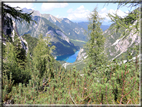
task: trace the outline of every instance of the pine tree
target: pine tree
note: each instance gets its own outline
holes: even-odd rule
[[[123,38],[126,38],[133,30],[133,34],[138,34],[140,37],[139,31],[140,33],[140,29],[139,27],[140,23],[139,19],[140,19],[139,15],[140,17],[140,10],[138,6],[139,6],[139,2],[141,1],[137,0],[137,1],[135,0],[131,1],[136,3],[130,3],[130,1],[126,1],[126,3],[121,3],[121,1],[118,5],[118,9],[123,6],[125,6],[129,4],[128,8],[129,7],[135,7],[135,9],[133,11],[129,10],[132,12],[127,13],[127,16],[126,17],[122,17],[117,14],[117,10],[115,14],[111,14],[109,13],[108,15],[110,18],[112,22],[116,23],[114,27],[116,28],[116,32],[119,32],[120,30],[121,35],[122,33],[121,38],[125,39]],[[126,30],[123,30],[124,29]]]
[[[15,48],[16,55],[16,59],[18,66],[22,68],[23,69],[25,69],[26,59],[27,61],[26,56],[26,52],[22,47],[21,41],[17,34],[15,34],[13,44]]]
[[[53,48],[54,50],[55,46],[49,46],[51,45],[50,40],[48,36],[45,38],[44,39],[42,35],[39,35],[39,40],[36,47],[34,48],[33,55],[33,61],[36,69],[39,70],[40,73],[39,78],[43,78],[41,77],[45,76],[45,78],[50,75],[52,77],[53,77],[53,73],[52,69],[53,65],[53,60],[51,55],[52,51]]]
[[[89,37],[89,40],[86,46],[86,50],[88,50],[87,55],[88,53],[88,57],[87,62],[88,60],[90,64],[89,65],[89,66],[91,70],[92,73],[94,69],[95,71],[97,66],[98,67],[105,63],[104,47],[104,43],[105,39],[103,35],[103,33],[100,27],[101,26],[101,22],[99,22],[103,19],[99,17],[96,7],[90,16],[89,21],[90,19],[90,24],[88,25],[88,29],[89,35],[88,33]]]
[[[28,22],[30,25],[31,21],[32,21],[36,22],[32,19],[31,14],[34,12],[28,13],[24,13],[22,9],[19,7],[12,7],[8,5],[3,3],[2,6],[2,13],[3,11],[2,17],[3,21],[3,25],[11,24],[12,26],[12,20],[19,21],[21,22],[24,21]]]
[[[11,72],[12,74],[12,79],[15,80],[15,83],[24,82],[29,78],[29,74],[27,73],[26,73],[25,69],[27,61],[26,53],[24,49],[22,48],[21,44],[20,39],[17,34],[15,34],[14,39],[14,41],[12,42],[6,42],[6,45],[4,49],[5,51],[3,55],[4,59],[3,60],[3,70],[6,71],[7,71],[8,78]]]

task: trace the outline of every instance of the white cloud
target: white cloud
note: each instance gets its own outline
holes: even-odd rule
[[[6,4],[11,6],[12,7],[17,7],[17,6],[21,8],[33,9],[33,4],[31,3],[6,3]]]
[[[69,5],[67,4],[69,3],[43,3],[41,7],[42,11],[50,11],[56,8],[64,8]]]
[[[59,18],[61,16],[57,15],[55,17]]]
[[[68,10],[67,13],[70,13],[74,10],[72,8]]]
[[[108,18],[108,13],[113,14],[117,13],[118,16],[125,17],[127,15],[128,11],[124,12],[120,10],[112,10],[114,9],[107,10],[107,8],[104,8],[99,11],[99,15],[104,18],[105,18],[104,21],[106,22],[111,21],[109,17]]]
[[[85,9],[83,5],[82,5],[75,10],[72,9],[72,8],[67,11],[68,15],[67,18],[73,21],[87,21],[88,19],[87,18],[90,13],[90,11]]]

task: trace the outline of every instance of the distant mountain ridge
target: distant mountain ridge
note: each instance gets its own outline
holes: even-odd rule
[[[35,11],[31,9],[28,9],[24,8],[23,11],[28,13],[34,11],[32,15],[32,19],[36,21],[38,23],[33,22],[29,25],[25,22],[20,23],[16,22],[16,25],[20,36],[24,35],[25,34],[29,34],[33,37],[39,38],[38,37],[39,34],[43,34],[44,37],[48,35],[47,34],[50,36],[52,44],[56,46],[56,50],[54,51],[54,55],[58,55],[71,54],[78,50],[81,46],[82,47],[85,42],[86,41],[87,41],[87,37],[88,36],[84,35],[84,29],[78,25],[79,24],[73,22],[66,18],[56,18],[56,17],[49,14],[40,14],[40,12],[39,11]],[[84,41],[84,42],[80,42],[80,41]],[[66,50],[63,50],[64,49]]]
[[[28,13],[33,11],[32,18],[33,16],[33,19],[39,23],[40,20],[35,20],[35,17],[44,18],[50,22],[55,26],[59,28],[60,28],[61,31],[67,36],[71,39],[76,39],[80,40],[87,41],[87,38],[85,34],[84,33],[84,29],[78,25],[79,24],[73,22],[66,18],[58,18],[50,14],[42,14],[38,11],[24,8],[23,11]],[[35,37],[35,35],[30,35],[33,36]],[[24,33],[21,31],[20,31],[20,32]]]
[[[82,27],[87,31],[88,29],[89,22],[78,22],[78,25]],[[103,25],[102,23],[101,28],[103,31],[103,32],[109,28],[111,26],[109,25]]]

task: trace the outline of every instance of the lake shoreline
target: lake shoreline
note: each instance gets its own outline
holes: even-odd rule
[[[55,56],[54,59],[56,58],[57,61],[64,61],[68,63],[74,63],[75,62],[77,57],[80,50],[77,50],[74,54],[70,54],[58,56]]]

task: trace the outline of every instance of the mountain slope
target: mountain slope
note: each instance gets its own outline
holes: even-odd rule
[[[108,29],[103,33],[106,38],[105,46],[105,50],[108,56],[108,58],[114,60],[112,59],[119,58],[123,53],[123,56],[127,57],[126,56],[128,55],[127,50],[129,50],[129,53],[133,54],[133,58],[134,56],[134,51],[133,49],[136,45],[137,50],[139,50],[140,38],[140,36],[137,36],[140,34],[134,34],[135,29],[132,30],[126,38],[121,38],[122,32],[126,31],[126,29],[125,29],[122,31],[119,30],[116,34],[116,30],[113,26],[115,25],[113,24],[112,24],[109,29]]]
[[[56,50],[54,51],[53,55],[60,55],[69,54],[73,53],[78,50],[79,47],[74,46],[74,44],[70,42],[69,38],[60,30],[61,29],[49,21],[45,18],[38,16],[33,16],[33,19],[38,23],[34,23],[34,22],[30,25],[29,26],[27,24],[23,22],[22,24],[20,23],[15,23],[17,24],[17,28],[18,28],[19,35],[29,34],[33,37],[38,37],[38,35],[43,34],[44,37],[48,35],[47,34],[50,36],[52,44],[56,46]],[[27,25],[28,27],[27,29]],[[64,49],[66,50],[63,50]]]
[[[67,36],[71,39],[75,39],[85,41],[87,41],[87,37],[84,33],[84,28],[80,26],[76,23],[73,22],[66,18],[58,18],[52,15],[48,14],[40,14],[40,12],[38,11],[24,8],[23,10],[28,13],[34,11],[32,15],[33,17],[34,20],[38,22],[36,23],[41,23],[40,21],[42,20],[38,19],[35,19],[34,17],[44,18],[50,22],[55,26],[59,28],[60,28],[61,31]],[[40,28],[42,26],[37,25],[36,27]],[[33,34],[30,35],[35,37],[35,35]],[[19,31],[22,33],[24,33],[24,31]]]
[[[87,37],[84,33],[84,29],[78,25],[78,24],[73,22],[66,18],[56,18],[56,17],[49,14],[43,14],[40,16],[45,18],[51,22],[55,25],[59,27],[70,39],[75,39],[85,41],[87,41]]]
[[[29,26],[26,22],[18,23],[16,23],[17,29],[19,33],[20,37],[21,36],[25,34],[29,34],[33,37],[39,38],[38,37],[39,34],[43,34],[44,37],[47,36],[48,33],[51,39],[52,44],[56,46],[56,49],[53,54],[56,55],[72,54],[85,44],[85,41],[87,41],[87,36],[84,35],[84,29],[82,28],[76,23],[71,22],[69,19],[65,18],[56,18],[56,17],[49,14],[40,14],[40,12],[36,11],[34,11],[32,15],[33,18],[37,23],[32,22]],[[24,8],[24,11],[28,13],[34,10]]]

